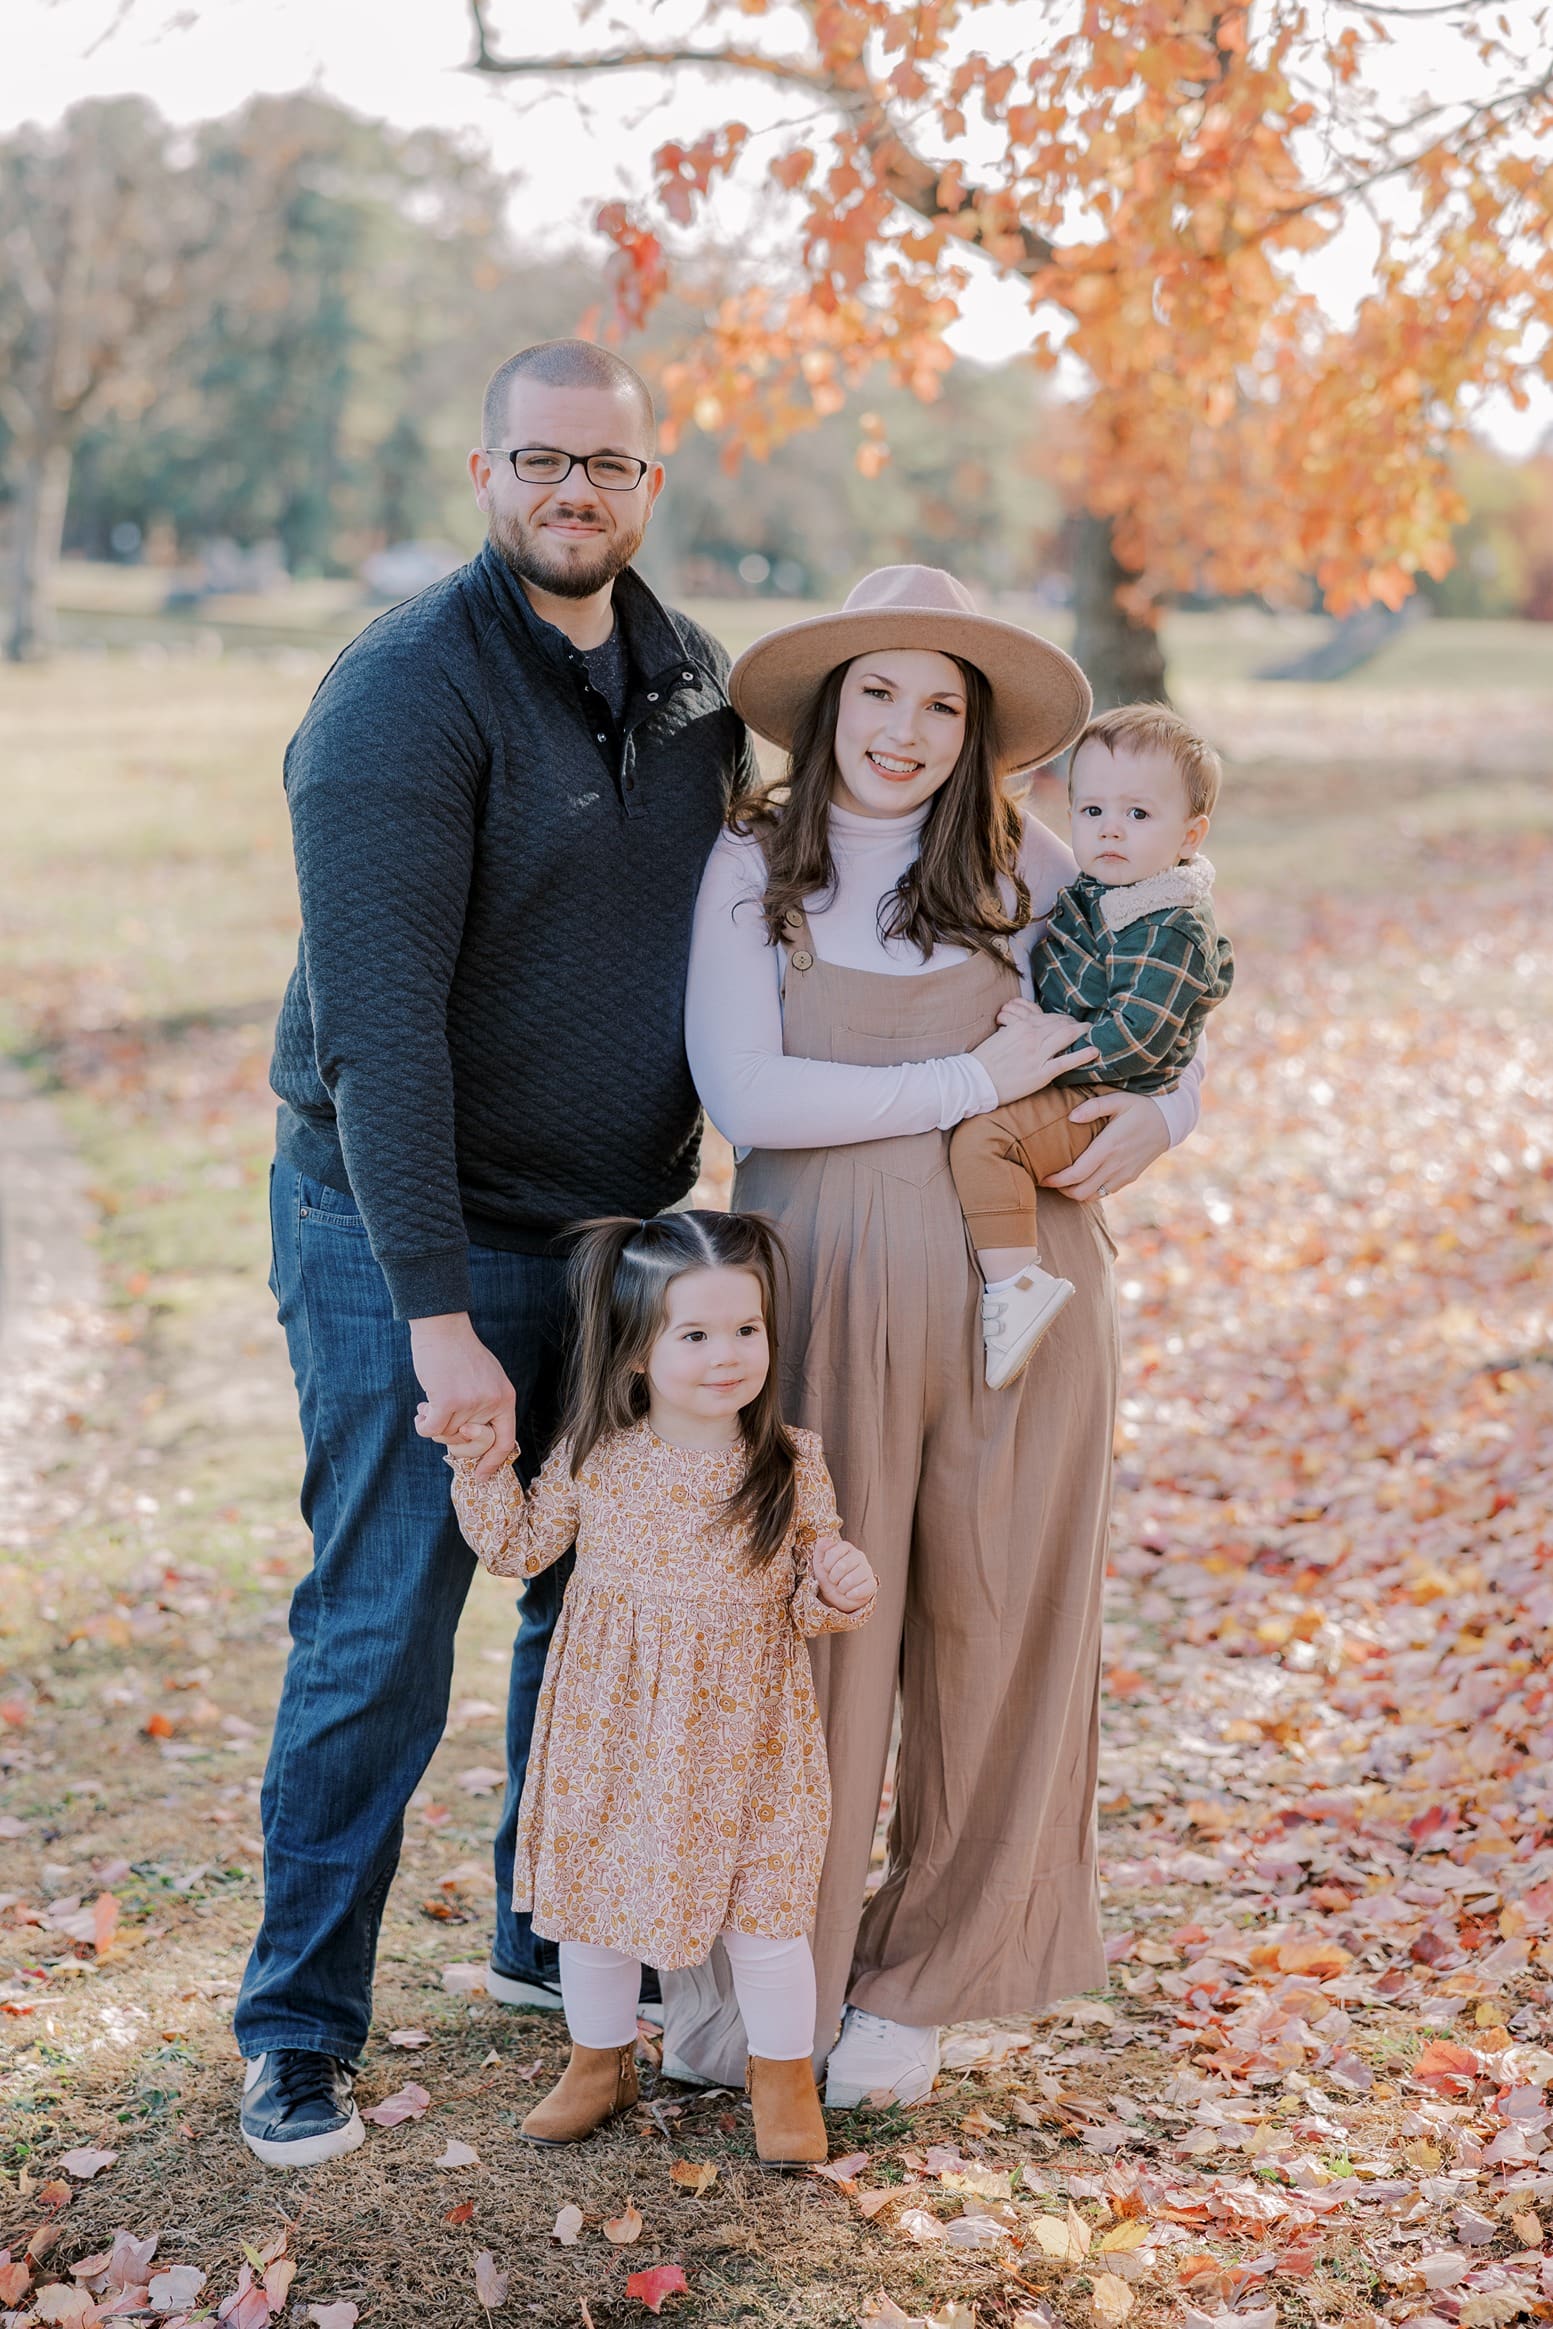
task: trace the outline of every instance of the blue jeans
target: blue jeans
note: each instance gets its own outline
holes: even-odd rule
[[[455,1524],[443,1451],[412,1428],[418,1397],[407,1324],[397,1320],[354,1201],[276,1161],[271,1184],[274,1289],[298,1390],[306,1457],[300,1506],[314,1538],[314,1562],[290,1605],[291,1648],[263,1789],[266,1907],[235,2010],[235,2033],[246,2058],[280,2047],[310,2048],[354,2060],[368,2037],[377,1935],[401,1848],[404,1811],[442,1735],[448,1710],[455,1633],[475,1563]],[[557,1424],[566,1274],[561,1261],[471,1246],[473,1326],[513,1380],[525,1472],[537,1467]],[[516,1819],[545,1657],[572,1562],[570,1556],[525,1587],[510,1684],[507,1727],[508,1785],[494,1853],[498,1900],[494,1961],[506,1973],[555,1977],[557,1952],[510,1908]]]

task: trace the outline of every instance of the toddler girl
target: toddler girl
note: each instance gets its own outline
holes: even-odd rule
[[[821,2162],[828,2148],[811,2065],[816,2007],[809,1939],[830,1814],[828,1770],[804,1638],[864,1623],[876,1585],[864,1554],[841,1540],[833,1489],[814,1433],[788,1430],[778,1413],[774,1312],[777,1237],[759,1216],[691,1212],[586,1225],[572,1263],[577,1335],[568,1409],[558,1444],[526,1494],[510,1466],[483,1482],[473,1475],[480,1449],[453,1448],[454,1502],[465,1538],[493,1573],[532,1577],[575,1545],[577,1557],[542,1682],[517,1836],[514,1904],[559,1945],[561,1990],[573,2048],[567,2072],[521,2126],[534,2143],[577,2142],[638,2099],[634,2055],[641,1963],[670,1968],[700,1963],[721,1935],[744,2019],[758,2155],[771,2166]]]

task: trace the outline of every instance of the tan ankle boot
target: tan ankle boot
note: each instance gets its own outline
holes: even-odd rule
[[[618,2048],[596,2049],[573,2043],[568,2067],[552,2090],[523,2120],[520,2131],[525,2140],[542,2145],[563,2145],[583,2140],[610,2119],[635,2104],[639,2093],[633,2042]]]
[[[778,2061],[750,2056],[745,2080],[753,2108],[758,2155],[763,2164],[775,2167],[798,2167],[820,2163],[828,2159],[828,2139],[810,2060]]]

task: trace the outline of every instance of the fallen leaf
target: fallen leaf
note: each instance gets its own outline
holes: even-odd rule
[[[1146,2218],[1134,2217],[1125,2219],[1105,2232],[1094,2246],[1096,2253],[1107,2254],[1135,2250],[1145,2245],[1153,2235]]]
[[[430,2106],[431,2099],[426,2089],[411,2081],[375,2106],[361,2112],[362,2119],[388,2129],[420,2118]]]
[[[625,2284],[625,2295],[639,2300],[653,2315],[658,2315],[666,2298],[675,2293],[688,2293],[688,2284],[682,2267],[677,2264],[656,2267],[631,2274]]]
[[[908,2315],[882,2288],[865,2301],[858,2319],[870,2329],[873,2324],[881,2324],[883,2329],[927,2329],[924,2317]]]
[[[0,2265],[0,2304],[10,2307],[19,2306],[31,2286],[31,2271],[25,2260],[12,2261],[9,2250],[5,2250]]]
[[[489,2311],[500,2308],[506,2303],[510,2277],[498,2267],[491,2251],[481,2252],[474,2263],[477,2300]]]
[[[86,2288],[55,2282],[38,2289],[32,2296],[31,2305],[37,2321],[52,2325],[61,2325],[61,2329],[89,2329],[101,2318]]]
[[[1078,2264],[1087,2257],[1091,2244],[1091,2233],[1088,2225],[1078,2214],[1070,2202],[1064,2218],[1045,2215],[1036,2218],[1033,2227],[1038,2241],[1044,2252],[1060,2262]]]
[[[120,1913],[120,1903],[113,1893],[106,1891],[100,1893],[93,1906],[93,1943],[96,1954],[100,1956],[109,1948],[117,1929]]]
[[[580,2238],[584,2221],[582,2211],[574,2203],[566,2203],[559,2211],[552,2229],[552,2237],[563,2246],[575,2245]]]
[[[446,2223],[455,2225],[469,2222],[473,2219],[475,2212],[475,2203],[471,2200],[466,2200],[445,2212],[442,2220]]]
[[[400,2028],[389,2033],[388,2043],[396,2047],[411,2049],[418,2048],[432,2042],[429,2033],[419,2028]]]
[[[494,1767],[471,1767],[458,1775],[456,1783],[463,1791],[473,1796],[486,1795],[505,1788],[507,1775],[505,1770]]]
[[[925,2245],[945,2239],[946,2227],[942,2221],[930,2212],[919,2207],[903,2209],[896,2221],[897,2228],[914,2242]]]
[[[91,2180],[116,2162],[118,2155],[115,2151],[81,2147],[62,2155],[59,2164],[69,2175],[83,2181]]]
[[[696,2162],[681,2158],[670,2167],[670,2177],[672,2182],[698,2196],[708,2190],[717,2179],[719,2171],[717,2163],[710,2161]]]
[[[630,2245],[638,2240],[644,2227],[644,2220],[632,2201],[628,2199],[622,2215],[605,2221],[602,2227],[605,2238],[616,2246]]]
[[[865,2151],[858,2151],[840,2158],[813,2164],[811,2171],[817,2176],[840,2183],[852,2182],[868,2163],[871,2155]]]
[[[483,1994],[486,1989],[487,1966],[482,1963],[463,1962],[446,1965],[442,1971],[443,1988],[454,1994]]]
[[[194,2303],[205,2284],[206,2274],[194,2265],[176,2265],[164,2268],[153,2276],[149,2284],[149,2302],[154,2309],[168,2313],[186,2309]]]
[[[460,2168],[481,2163],[476,2148],[456,2139],[450,2139],[441,2154],[434,2160],[433,2165],[439,2168]]]
[[[1458,2251],[1442,2250],[1421,2255],[1413,2268],[1422,2280],[1426,2289],[1431,2291],[1452,2286],[1464,2278],[1469,2268],[1468,2258]]]
[[[1532,2291],[1506,2287],[1475,2292],[1462,2303],[1458,2318],[1460,2329],[1500,2329],[1502,2325],[1538,2309],[1538,2299]]]
[[[309,2304],[307,2316],[317,2329],[354,2329],[359,2317],[358,2307],[352,2302],[344,2299],[331,2302]]]
[[[1091,2295],[1091,2306],[1097,2320],[1112,2325],[1125,2321],[1135,2302],[1131,2288],[1113,2273],[1100,2272],[1095,2275]]]
[[[958,2249],[976,2251],[996,2248],[1007,2238],[1007,2231],[996,2219],[986,2214],[968,2212],[942,2228],[946,2244]]]
[[[1542,2222],[1534,2211],[1514,2214],[1512,2219],[1513,2229],[1525,2249],[1539,2248],[1543,2245],[1545,2236]]]
[[[263,2289],[266,2301],[275,2312],[283,2309],[289,2288],[298,2268],[294,2259],[282,2257],[269,2264],[264,2274]]]

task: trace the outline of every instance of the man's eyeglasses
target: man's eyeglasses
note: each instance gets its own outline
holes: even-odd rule
[[[514,449],[485,448],[488,458],[507,458],[520,481],[538,485],[563,484],[575,467],[581,466],[592,486],[603,491],[632,491],[640,484],[650,465],[646,460],[604,452],[580,456],[549,448],[530,447]]]

